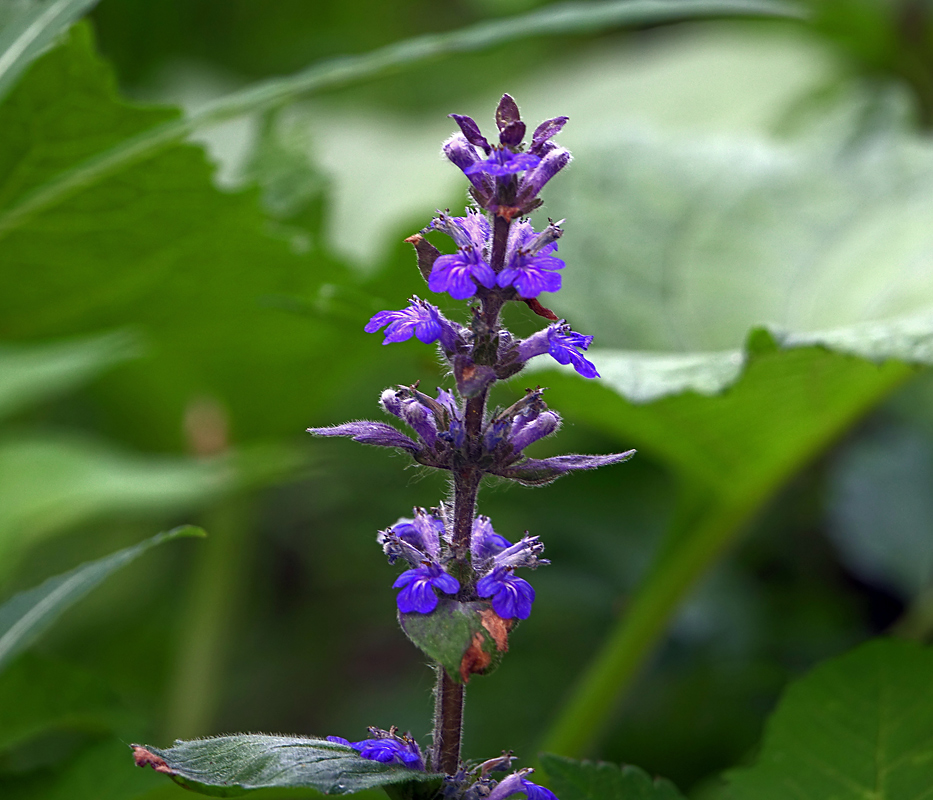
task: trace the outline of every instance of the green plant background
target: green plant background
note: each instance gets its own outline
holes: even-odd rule
[[[785,685],[817,664],[883,632],[926,640],[933,572],[933,387],[924,368],[933,358],[933,153],[928,140],[932,76],[928,7],[908,45],[894,3],[688,3],[671,15],[608,18],[616,4],[570,4],[571,16],[498,34],[494,23],[544,7],[534,2],[354,3],[103,0],[22,73],[0,83],[0,599],[183,521],[203,526],[210,537],[163,546],[110,579],[0,676],[0,784],[4,797],[175,797],[181,791],[153,773],[133,770],[124,744],[244,730],[361,737],[367,725],[408,729],[423,741],[430,727],[432,673],[395,625],[392,581],[374,532],[446,493],[445,479],[354,443],[309,440],[305,427],[378,416],[377,393],[392,383],[443,382],[433,351],[414,342],[384,348],[361,328],[372,313],[426,292],[405,239],[440,209],[463,207],[464,179],[437,155],[454,112],[471,114],[487,129],[500,93],[512,92],[530,123],[562,113],[572,118],[561,137],[576,161],[547,187],[542,217],[566,218],[564,290],[545,303],[595,339],[598,385],[552,369],[521,376],[499,391],[501,403],[539,381],[567,423],[537,454],[639,449],[634,461],[534,490],[492,484],[479,501],[503,535],[540,534],[553,565],[534,574],[538,599],[496,675],[469,684],[464,754],[481,759],[511,748],[529,764],[540,750],[635,764],[697,796],[716,792],[721,770],[754,760],[765,720]],[[477,24],[476,31],[401,51],[379,63],[319,62]],[[41,3],[2,3],[0,38]],[[509,322],[526,333],[539,321],[516,309]]]

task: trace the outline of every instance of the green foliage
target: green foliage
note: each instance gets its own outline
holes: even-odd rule
[[[251,790],[274,787],[310,787],[327,794],[346,794],[381,786],[419,782],[438,783],[439,776],[412,770],[399,764],[388,764],[364,759],[349,747],[322,739],[245,734],[177,743],[168,749],[134,746],[137,764],[144,767],[148,765],[170,777],[184,787],[213,796],[235,796]]]
[[[606,763],[583,762],[544,753],[539,760],[551,780],[551,784],[561,800],[682,800],[683,796],[670,782],[662,779],[653,779],[641,769],[629,765],[621,767]]]
[[[13,413],[22,408],[75,388],[106,369],[140,354],[136,339],[123,331],[85,339],[41,345],[0,347],[0,417]]]
[[[187,526],[159,534],[141,543],[112,554],[96,561],[83,564],[69,572],[49,579],[35,588],[19,593],[0,606],[0,668],[9,663],[13,657],[26,648],[52,624],[60,615],[114,572],[125,566],[153,547],[176,538],[206,535],[198,528]]]
[[[84,25],[64,31],[92,2],[17,2],[0,35],[0,335],[11,342],[0,349],[0,415],[19,415],[0,439],[0,581],[16,581],[19,567],[39,569],[55,534],[62,548],[85,546],[93,523],[198,510],[238,491],[220,546],[188,579],[183,563],[151,576],[165,585],[157,599],[143,595],[145,625],[132,618],[138,586],[127,583],[79,622],[62,659],[17,651],[53,617],[57,584],[0,632],[7,659],[0,687],[0,795],[12,798],[121,800],[175,796],[180,791],[149,770],[131,770],[116,736],[175,736],[164,708],[199,696],[203,726],[310,729],[340,712],[359,727],[427,718],[426,687],[400,674],[419,665],[406,644],[372,632],[389,627],[391,594],[364,534],[397,516],[400,491],[434,497],[435,489],[388,477],[379,455],[345,461],[334,443],[315,443],[323,469],[294,489],[281,487],[306,464],[278,445],[304,427],[366,414],[380,386],[435,375],[431,354],[407,345],[383,349],[359,331],[366,316],[418,287],[409,252],[381,253],[377,273],[365,279],[332,255],[334,198],[310,123],[323,107],[293,108],[295,101],[367,82],[375,104],[355,109],[387,151],[399,152],[385,107],[404,94],[422,116],[458,111],[530,74],[547,98],[561,58],[600,106],[629,105],[633,95],[584,62],[588,49],[633,47],[627,77],[704,35],[686,27],[666,41],[655,29],[608,38],[618,26],[644,27],[701,17],[803,18],[800,5],[750,0],[644,0],[569,4],[438,34],[432,31],[483,15],[477,3],[426,13],[422,5],[358,15],[340,30],[312,3],[313,30],[289,22],[285,44],[250,4],[138,4],[104,0],[95,17],[104,52],[118,53],[123,86],[176,53],[217,56],[228,65],[266,74],[311,60],[316,52],[364,52],[405,30],[416,37],[367,54],[325,62],[221,96],[193,112],[128,104]],[[543,698],[560,696],[622,606],[625,612],[547,740],[563,754],[590,748],[695,586],[782,488],[933,359],[933,303],[928,272],[933,165],[929,143],[897,128],[903,117],[877,106],[870,125],[857,111],[808,99],[816,125],[801,138],[776,142],[738,130],[715,140],[690,130],[662,133],[639,118],[644,104],[672,104],[728,83],[710,60],[703,74],[661,75],[627,122],[572,146],[576,160],[548,198],[549,210],[567,218],[565,289],[551,307],[596,340],[602,386],[548,371],[549,400],[570,422],[560,441],[610,449],[605,437],[640,448],[637,462],[552,496],[492,493],[487,502],[518,531],[536,519],[556,567],[536,575],[539,601],[506,668],[471,699],[469,755],[486,754],[498,731],[537,733],[554,712]],[[832,569],[814,570],[794,530],[822,524],[792,493],[758,536],[726,609],[747,616],[744,627],[714,607],[703,619],[728,630],[710,646],[678,632],[654,665],[659,682],[629,696],[633,706],[667,690],[665,669],[695,660],[700,647],[723,647],[740,680],[720,677],[706,707],[735,706],[757,721],[787,671],[868,635],[862,600]],[[895,743],[906,752],[924,740],[925,652],[889,642],[823,668],[792,689],[773,722],[758,766],[730,774],[735,797],[769,796],[787,783],[777,761],[810,755],[797,744],[832,724],[858,732],[852,754],[811,742],[834,769],[852,769],[852,796],[874,789],[866,764],[887,764],[883,797],[914,797],[925,776],[923,744],[903,764],[880,745],[869,723],[910,711]],[[883,3],[818,3],[816,29],[855,58],[862,73],[901,77],[924,109],[924,45],[906,41]],[[280,108],[300,115],[265,118],[242,174],[263,191],[218,191],[203,151],[182,140],[207,125]],[[640,770],[543,757],[560,799],[679,796]],[[229,415],[229,453],[209,459],[183,456],[182,419],[206,395]],[[369,157],[347,145],[341,155],[360,175],[355,197],[374,196],[377,180],[417,185],[415,174],[374,175]],[[666,723],[654,721],[672,770],[693,758],[668,742],[689,740],[692,718],[682,709]],[[760,586],[778,551],[813,597]],[[392,94],[386,75],[418,68],[431,77]],[[662,546],[650,535],[668,516],[669,482],[682,492]],[[849,686],[854,704],[826,712],[826,691]],[[456,671],[474,624],[442,659]],[[243,489],[279,482],[273,500],[247,497]],[[189,33],[183,43],[165,33],[175,10]],[[115,24],[122,18],[144,35],[146,53]],[[255,797],[308,796],[312,789],[265,789]],[[729,29],[753,51],[761,40],[750,27]],[[764,594],[781,612],[769,623],[760,612]],[[520,43],[545,36],[536,61]],[[397,238],[424,224],[439,196]],[[770,673],[741,659],[765,652]],[[732,760],[755,739],[743,727]],[[687,769],[689,781],[718,767],[713,763]],[[174,677],[167,645],[182,641]],[[220,739],[178,746],[207,752]],[[837,98],[852,90],[833,74]],[[830,796],[816,780],[806,796]],[[242,447],[275,436],[266,450]],[[325,771],[302,785],[324,787]],[[261,736],[249,756],[264,759]]]
[[[727,798],[763,800],[793,796],[805,800],[831,797],[840,800],[871,797],[880,800],[916,800],[928,796],[933,779],[933,690],[929,680],[933,664],[933,650],[897,640],[875,640],[843,656],[819,665],[809,675],[790,686],[770,721],[755,765],[727,773]]]

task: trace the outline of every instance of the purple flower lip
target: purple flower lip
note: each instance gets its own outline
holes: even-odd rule
[[[456,594],[460,589],[460,584],[455,578],[445,572],[439,564],[425,560],[421,566],[404,571],[393,584],[393,588],[402,589],[397,598],[399,612],[429,614],[435,610],[439,602],[435,589],[447,594]]]
[[[463,171],[468,177],[480,173],[485,173],[494,177],[504,177],[531,170],[538,166],[541,160],[538,156],[527,153],[515,152],[505,146],[493,147],[492,152],[487,159],[478,161],[468,167]]]
[[[504,619],[514,618],[521,619],[526,619],[530,616],[532,604],[535,598],[535,593],[533,588],[527,581],[514,575],[509,567],[495,567],[493,571],[478,581],[476,585],[476,591],[479,597],[491,597],[493,609],[497,615]]]
[[[573,332],[564,321],[560,320],[522,341],[518,348],[518,359],[523,362],[538,355],[548,353],[559,363],[564,365],[571,364],[580,375],[587,378],[600,377],[594,365],[584,357],[580,351],[586,351],[594,337]]]
[[[426,345],[439,340],[446,350],[451,351],[455,350],[458,337],[458,326],[446,319],[436,306],[413,296],[409,301],[409,307],[398,311],[389,310],[377,312],[364,327],[365,332],[373,333],[386,326],[383,345],[405,341],[415,336]]]
[[[440,256],[434,263],[429,280],[429,289],[434,292],[448,292],[454,299],[463,300],[473,296],[476,292],[477,282],[489,290],[496,285],[496,275],[477,248],[472,245],[468,245],[459,249],[456,254]]]
[[[555,794],[546,788],[531,782],[525,776],[532,773],[532,769],[524,769],[505,778],[496,786],[488,796],[486,800],[504,800],[516,794],[525,793],[527,800],[558,800]]]

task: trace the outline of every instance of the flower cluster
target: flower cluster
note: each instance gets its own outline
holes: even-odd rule
[[[445,566],[455,561],[452,536],[448,529],[446,508],[442,506],[429,512],[415,507],[413,518],[403,518],[378,534],[377,539],[392,564],[401,558],[411,566],[394,582],[393,587],[401,589],[397,597],[397,607],[401,613],[430,614],[438,607],[440,594],[455,596],[460,602],[489,597],[494,613],[503,620],[528,619],[535,594],[529,582],[513,574],[517,567],[535,568],[548,562],[537,557],[545,549],[537,537],[524,536],[516,545],[495,532],[488,517],[476,516],[471,529],[469,579],[464,585],[445,570]]]
[[[526,128],[513,99],[505,94],[496,109],[497,140],[490,143],[472,118],[451,114],[459,129],[443,144],[444,155],[464,173],[475,205],[460,216],[440,212],[423,230],[406,240],[414,246],[419,270],[429,291],[470,303],[468,324],[454,323],[434,304],[413,295],[405,309],[378,311],[365,326],[366,333],[383,332],[383,345],[415,339],[436,347],[455,384],[429,395],[416,384],[385,388],[378,401],[383,411],[405,427],[365,420],[308,429],[317,436],[342,437],[402,451],[422,466],[449,471],[453,491],[451,500],[429,510],[421,508],[378,533],[377,539],[390,563],[402,562],[405,568],[394,582],[399,621],[412,642],[437,663],[438,680],[433,744],[425,760],[412,737],[371,727],[370,738],[359,742],[329,736],[366,759],[445,773],[444,796],[453,800],[503,800],[522,793],[529,800],[557,800],[551,791],[530,781],[527,768],[496,781],[491,773],[511,770],[511,753],[468,770],[459,759],[464,686],[472,674],[488,675],[508,649],[508,637],[518,621],[530,617],[536,591],[517,571],[547,564],[539,537],[526,534],[514,543],[495,531],[489,518],[476,512],[476,497],[485,475],[537,486],[566,474],[628,460],[635,451],[603,455],[528,456],[525,449],[560,430],[561,417],[545,403],[542,388],[529,389],[509,407],[487,408],[490,386],[518,374],[531,359],[546,355],[589,379],[600,377],[595,365],[584,356],[594,338],[580,333],[540,303],[539,296],[560,291],[566,264],[557,254],[563,223],[550,221],[538,232],[526,216],[541,205],[540,190],[571,161],[569,152],[552,141],[568,120],[559,116],[539,124],[525,144]],[[550,323],[524,339],[514,336],[500,323],[500,311],[508,302],[521,302]],[[454,252],[444,254],[427,239],[441,233],[452,239]]]

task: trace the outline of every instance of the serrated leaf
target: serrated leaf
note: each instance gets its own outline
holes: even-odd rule
[[[683,796],[671,782],[663,779],[653,779],[644,771],[637,767],[629,765],[620,766],[603,762],[579,761],[545,753],[540,756],[541,765],[550,778],[552,787],[560,800],[683,800]]]
[[[64,574],[51,578],[34,588],[18,594],[0,606],[0,671],[16,655],[25,649],[67,609],[82,598],[112,573],[125,566],[153,547],[176,538],[206,535],[198,528],[187,526],[158,534],[150,539],[92,562],[86,563]]]
[[[0,87],[0,102],[28,66],[50,46],[74,22],[93,7],[99,0],[46,0],[41,3],[37,0],[20,7],[12,18],[6,18],[0,21]]]
[[[325,794],[346,794],[370,788],[413,782],[440,781],[441,776],[417,771],[398,764],[387,764],[363,758],[352,748],[323,739],[255,734],[245,734],[179,742],[167,749],[133,745],[138,766],[151,766],[186,788],[213,796],[233,796],[263,788],[311,787]]]
[[[919,800],[930,797],[933,773],[933,649],[898,640],[875,640],[841,657],[821,664],[806,676],[790,686],[769,721],[756,765],[727,773],[728,797],[738,800],[765,800],[792,797],[802,800]]]
[[[738,536],[752,516],[794,474],[916,372],[914,365],[933,364],[933,227],[933,200],[926,188],[933,180],[933,146],[902,133],[845,146],[840,142],[777,144],[756,140],[688,140],[618,133],[616,141],[577,151],[575,165],[590,164],[567,175],[568,199],[562,210],[583,228],[560,242],[563,258],[588,265],[561,292],[561,312],[605,345],[621,348],[607,357],[604,384],[615,396],[592,387],[569,387],[561,396],[576,398],[575,415],[668,462],[683,478],[689,511],[676,517],[661,555],[562,715],[545,748],[572,755],[602,730],[613,708],[604,699],[626,687],[690,587]]]
[[[593,355],[608,384],[632,402],[645,402],[689,390],[712,395],[737,381],[744,361],[743,342],[752,328],[767,325],[781,349],[819,345],[877,362],[893,358],[917,364],[933,364],[933,277],[927,267],[933,254],[933,200],[926,188],[933,179],[933,147],[923,140],[893,134],[846,149],[843,143],[776,144],[754,139],[679,139],[658,134],[652,137],[620,131],[613,140],[575,150],[575,164],[562,183],[561,211],[574,221],[574,235],[563,238],[560,249],[569,263],[587,263],[561,291],[560,310],[569,319],[584,319],[599,348]]]

